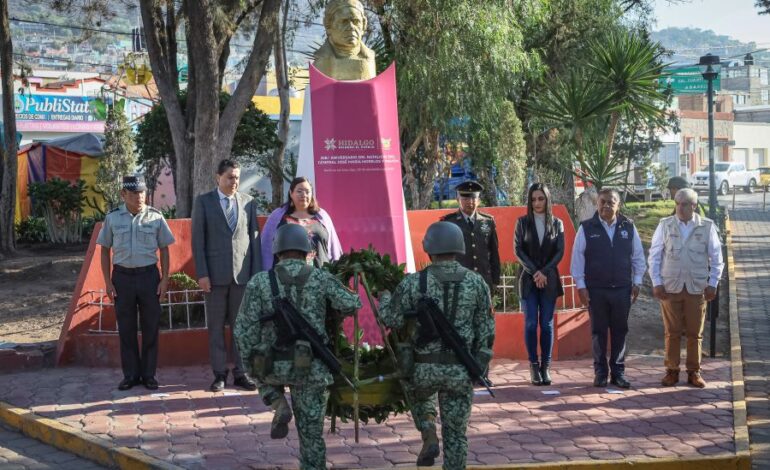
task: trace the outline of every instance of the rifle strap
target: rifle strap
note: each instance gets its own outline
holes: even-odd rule
[[[296,294],[296,300],[294,303],[297,309],[301,311],[302,307],[302,297],[303,289],[312,271],[312,267],[304,264],[298,274],[294,277],[284,266],[276,266],[274,269],[283,286],[284,286],[287,291],[289,286],[294,286]],[[271,288],[274,281],[271,280]],[[276,296],[275,290],[272,295]]]
[[[465,278],[467,272],[465,269],[451,273],[444,273],[437,270],[431,270],[431,274],[433,274],[442,285],[444,290],[443,297],[443,306],[442,313],[449,312],[449,320],[454,323],[456,316],[458,306],[459,296],[460,284]],[[423,296],[427,295],[427,289],[428,267],[420,271],[419,286],[420,292]],[[449,302],[449,289],[453,289],[452,302],[450,306]]]

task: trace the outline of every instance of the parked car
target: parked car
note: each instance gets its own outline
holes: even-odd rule
[[[715,181],[717,189],[720,195],[727,195],[731,187],[743,187],[745,192],[750,193],[754,191],[760,180],[760,174],[759,170],[747,170],[744,163],[738,162],[715,162]],[[709,168],[706,166],[692,175],[692,188],[697,191],[707,191],[709,188]]]
[[[765,187],[770,186],[770,167],[759,167],[758,169],[760,178],[759,185],[763,187]]]

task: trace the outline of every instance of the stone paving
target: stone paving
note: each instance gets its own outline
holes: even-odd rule
[[[594,388],[591,384],[593,376],[590,360],[556,362],[553,387],[529,386],[527,364],[508,361],[495,361],[491,375],[497,398],[477,394],[469,429],[469,464],[499,464],[599,459],[676,458],[733,454],[734,450],[729,361],[704,359],[703,365],[708,387],[700,391],[684,384],[671,388],[661,388],[662,358],[633,356],[627,360],[627,374],[634,387],[627,391]],[[298,440],[294,427],[286,440],[269,439],[270,414],[255,392],[228,390],[215,394],[206,390],[211,379],[207,366],[161,369],[158,375],[162,387],[155,394],[140,387],[123,393],[116,389],[121,372],[111,369],[66,368],[4,375],[0,383],[0,400],[34,411],[123,446],[132,447],[187,468],[297,468]],[[407,416],[401,415],[381,424],[362,425],[359,444],[354,442],[352,424],[338,423],[338,434],[326,436],[329,463],[332,468],[390,467],[414,464],[420,448],[420,437]],[[544,391],[559,392],[547,396]]]
[[[9,427],[0,424],[0,469],[5,470],[96,470],[106,468],[89,461],[47,445],[23,435]]]
[[[761,201],[759,205],[740,204],[730,215],[733,225],[733,241],[738,299],[738,308],[743,361],[750,441],[753,469],[770,469],[770,385],[768,378],[770,374],[770,243],[770,212],[761,211]]]

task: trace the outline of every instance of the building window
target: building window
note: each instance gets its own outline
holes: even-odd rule
[[[765,86],[768,85],[768,69],[763,67],[760,71],[760,83]]]
[[[753,149],[753,158],[754,162],[756,165],[756,167],[765,166],[766,164],[766,156],[765,149]]]
[[[770,100],[770,90],[761,90],[761,98],[762,104],[768,104],[768,103]]]
[[[735,94],[736,95],[732,95],[732,97],[734,105],[741,105],[746,104],[747,100],[747,96],[743,95]]]

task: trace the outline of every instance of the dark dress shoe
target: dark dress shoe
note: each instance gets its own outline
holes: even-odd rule
[[[158,381],[154,377],[150,377],[143,380],[145,388],[149,390],[157,390],[159,387]]]
[[[118,385],[118,390],[124,391],[130,389],[134,386],[138,384],[139,382],[137,379],[125,377]]]
[[[593,386],[596,387],[606,387],[608,383],[608,381],[607,376],[601,375],[596,375],[593,382]]]
[[[226,383],[226,375],[217,375],[212,383],[209,389],[213,392],[220,392],[224,390]]]
[[[618,374],[620,375],[613,376],[610,381],[611,384],[623,389],[629,389],[631,386],[630,382],[627,380],[625,378],[622,374]]]
[[[233,384],[238,387],[239,387],[248,391],[253,391],[257,390],[257,385],[251,378],[245,375],[235,378]]]

